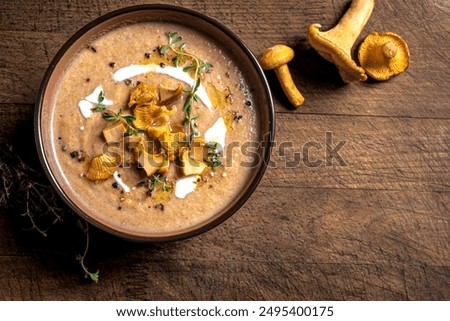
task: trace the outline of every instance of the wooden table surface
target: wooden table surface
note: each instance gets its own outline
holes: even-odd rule
[[[400,34],[409,43],[411,62],[408,70],[390,81],[379,83],[372,81],[343,85],[335,67],[321,58],[307,43],[306,34],[309,24],[319,22],[325,31],[335,24],[348,6],[349,0],[307,0],[185,1],[158,1],[190,8],[221,21],[239,36],[256,55],[275,43],[285,43],[295,48],[296,58],[289,64],[293,77],[307,100],[299,110],[291,110],[272,72],[266,73],[272,89],[276,112],[276,143],[293,142],[285,151],[275,147],[272,156],[275,166],[268,169],[261,183],[249,200],[234,216],[218,227],[198,237],[173,243],[141,245],[123,241],[91,228],[91,249],[85,262],[91,269],[100,269],[100,282],[96,284],[84,279],[75,255],[83,250],[83,240],[67,226],[53,228],[46,239],[35,233],[23,231],[14,218],[18,214],[2,208],[0,218],[0,300],[350,300],[450,300],[450,88],[449,84],[450,20],[450,2],[445,0],[401,1],[377,0],[372,16],[358,39],[357,44],[371,31],[391,31]],[[21,144],[33,150],[32,123],[35,97],[44,72],[60,46],[78,29],[93,19],[115,9],[149,1],[87,0],[71,1],[1,0],[0,5],[0,139],[2,143],[18,137]],[[310,162],[318,160],[319,167],[303,161],[303,146],[313,146]],[[341,158],[327,158],[327,143],[329,150],[336,147]]]

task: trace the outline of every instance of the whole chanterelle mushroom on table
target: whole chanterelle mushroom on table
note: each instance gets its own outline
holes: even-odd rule
[[[291,48],[283,44],[279,44],[265,50],[261,55],[259,59],[261,66],[264,70],[269,70],[274,69],[278,78],[283,91],[289,100],[296,109],[303,104],[304,98],[294,83],[287,64],[289,62],[294,58],[294,50]]]
[[[368,20],[372,12],[374,5],[374,0],[353,0],[351,6],[341,19],[337,25],[328,31],[320,31],[321,25],[317,23],[310,25],[308,32],[308,36],[309,42],[313,48],[317,50],[319,54],[336,65],[344,82],[349,83],[357,81],[365,81],[367,78],[364,69],[357,65],[351,56],[351,50],[355,42]]]

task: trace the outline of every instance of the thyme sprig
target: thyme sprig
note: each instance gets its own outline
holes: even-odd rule
[[[161,176],[157,175],[152,175],[154,176],[150,179],[149,180],[149,190],[152,191],[153,191],[155,187],[159,185],[163,191],[167,192],[171,190],[172,190],[172,186],[167,182]]]
[[[208,149],[208,159],[206,163],[210,167],[211,167],[213,171],[214,169],[221,166],[222,164],[221,158],[222,156],[218,149],[218,143],[216,142],[209,142],[205,145]]]
[[[103,90],[102,92],[101,90],[98,96],[98,100],[96,105],[93,109],[92,107],[92,111],[104,111],[106,108],[106,106],[103,102],[105,98]]]
[[[117,113],[115,113],[109,110],[105,111],[102,112],[102,116],[104,120],[111,122],[121,120],[121,119],[125,121],[128,125],[132,126],[132,122],[136,120],[136,117],[133,115],[122,115],[123,111],[120,107]]]
[[[142,134],[146,131],[139,129],[135,128],[132,123],[132,122],[136,120],[136,117],[132,115],[122,115],[123,111],[120,107],[117,113],[107,110],[106,105],[102,104],[105,98],[103,91],[100,91],[97,102],[96,106],[91,111],[98,112],[102,112],[103,119],[110,122],[122,120],[127,124],[127,129],[124,136],[129,136]]]
[[[175,54],[174,62],[176,67],[178,67],[182,61],[187,61],[183,68],[183,72],[189,72],[193,73],[194,82],[190,90],[186,90],[184,91],[187,95],[182,109],[185,114],[185,118],[183,123],[187,128],[188,143],[191,145],[193,138],[199,134],[197,130],[195,120],[200,116],[197,114],[192,114],[193,104],[199,100],[197,92],[201,84],[201,77],[205,71],[205,70],[214,67],[210,63],[203,61],[195,55],[186,51],[185,50],[186,44],[182,42],[183,38],[176,32],[168,32],[166,34],[168,38],[168,44],[159,47],[160,54],[163,55],[169,50]]]
[[[118,112],[116,113],[107,110],[102,112],[102,116],[104,120],[111,122],[122,120],[125,121],[126,125],[127,125],[127,129],[125,133],[125,136],[130,136],[134,135],[134,136],[145,133],[145,130],[138,129],[133,126],[132,122],[136,120],[136,117],[133,115],[122,115],[122,108],[119,108]]]

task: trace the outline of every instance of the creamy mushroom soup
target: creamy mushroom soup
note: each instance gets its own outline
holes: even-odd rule
[[[59,82],[53,102],[52,136],[59,164],[67,180],[84,204],[95,210],[100,218],[125,229],[147,232],[174,231],[200,223],[224,208],[237,194],[249,178],[252,153],[242,153],[241,147],[248,142],[258,140],[258,122],[250,92],[242,74],[226,50],[219,47],[218,40],[206,37],[200,33],[177,24],[142,22],[119,27],[100,36],[80,51],[69,64]]]

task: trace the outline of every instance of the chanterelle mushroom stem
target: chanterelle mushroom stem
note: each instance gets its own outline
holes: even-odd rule
[[[356,81],[363,81],[367,79],[364,70],[355,63],[351,57],[351,50],[355,42],[368,20],[372,12],[374,5],[374,0],[353,0],[350,7],[335,27],[325,32],[320,31],[321,24],[314,24],[310,25],[308,33],[309,41],[312,47],[316,49],[324,58],[336,64],[345,83]]]
[[[374,0],[353,0],[350,7],[341,19],[337,25],[328,31],[323,33],[332,38],[341,38],[344,40],[341,44],[341,49],[349,54],[356,40],[360,34],[362,30],[366,24],[372,12],[374,5]]]
[[[384,57],[389,60],[396,56],[397,52],[397,46],[392,42],[386,42],[382,47],[381,51]]]
[[[304,98],[295,85],[287,65],[283,65],[275,69],[276,74],[279,80],[280,80],[280,84],[284,92],[291,103],[297,108],[304,103]]]

